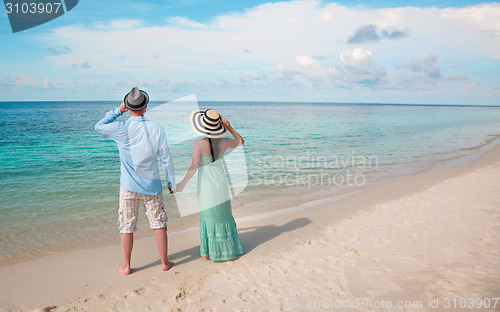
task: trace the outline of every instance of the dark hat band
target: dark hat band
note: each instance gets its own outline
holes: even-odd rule
[[[203,131],[207,131],[216,133],[217,132],[223,129],[224,129],[222,123],[217,123],[219,124],[214,125],[214,127],[207,126],[205,123],[204,125],[202,120],[203,118],[200,113],[200,115],[196,118],[198,119],[195,125],[199,131],[200,130],[203,128],[202,132]]]
[[[219,119],[212,119],[205,114],[201,114],[200,113],[200,117],[202,115],[203,123],[209,125],[217,126],[221,121],[220,116]]]
[[[221,118],[220,114],[219,113],[219,117],[215,119],[209,117],[206,113],[208,111],[207,109],[204,113],[203,111],[203,116],[207,119],[213,123],[215,123],[219,122]]]
[[[199,110],[193,112],[191,116],[191,124],[194,131],[198,134],[205,137],[218,138],[223,137],[227,133],[227,129],[223,125],[221,117],[219,113],[219,118],[215,119],[208,117],[205,110]]]
[[[142,109],[145,105],[147,105],[149,101],[149,97],[147,93],[145,91],[141,90],[138,90],[142,93],[143,97],[143,101],[139,104],[133,104],[128,101],[128,97],[130,93],[130,92],[125,95],[124,100],[124,104],[131,110],[138,110]]]

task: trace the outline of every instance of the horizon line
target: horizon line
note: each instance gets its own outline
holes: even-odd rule
[[[198,100],[199,103],[217,102],[224,103],[237,103],[278,104],[278,103],[285,104],[323,104],[346,105],[371,105],[416,106],[438,106],[445,107],[443,106],[456,107],[500,107],[500,104],[489,105],[485,104],[436,104],[414,103],[393,103],[371,102],[334,102],[316,101],[312,102],[300,101],[252,101],[230,100]],[[11,101],[5,100],[0,100],[0,103],[50,103],[48,102],[56,103],[60,103],[83,102],[87,103],[106,102],[117,102],[119,101],[107,100],[93,100],[89,101],[77,100],[53,100],[55,101],[47,100],[34,101],[28,100],[15,100]],[[167,103],[176,100],[156,101],[151,101],[148,103],[157,104]]]

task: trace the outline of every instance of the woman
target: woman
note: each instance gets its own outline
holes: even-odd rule
[[[244,252],[237,231],[236,225],[232,213],[228,184],[223,166],[223,156],[228,148],[235,148],[245,143],[243,138],[234,130],[226,119],[222,119],[219,113],[211,109],[207,110],[198,110],[193,112],[190,119],[193,130],[204,138],[195,141],[193,145],[193,152],[192,163],[185,177],[177,186],[177,191],[181,192],[197,170],[199,169],[197,189],[198,200],[200,211],[200,257],[218,261],[233,260]],[[235,138],[223,138],[229,131]]]

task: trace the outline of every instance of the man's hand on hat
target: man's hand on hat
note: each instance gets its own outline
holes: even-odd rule
[[[121,113],[122,111],[122,114],[129,110],[124,103],[123,101],[120,105],[120,108],[119,106]]]

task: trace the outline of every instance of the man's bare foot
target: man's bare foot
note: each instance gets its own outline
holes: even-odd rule
[[[170,262],[170,260],[166,265],[162,265],[162,269],[163,271],[167,271],[174,266],[174,262]]]
[[[116,271],[122,274],[127,275],[131,274],[131,272],[130,267],[128,267],[124,265],[121,266],[116,269]]]

